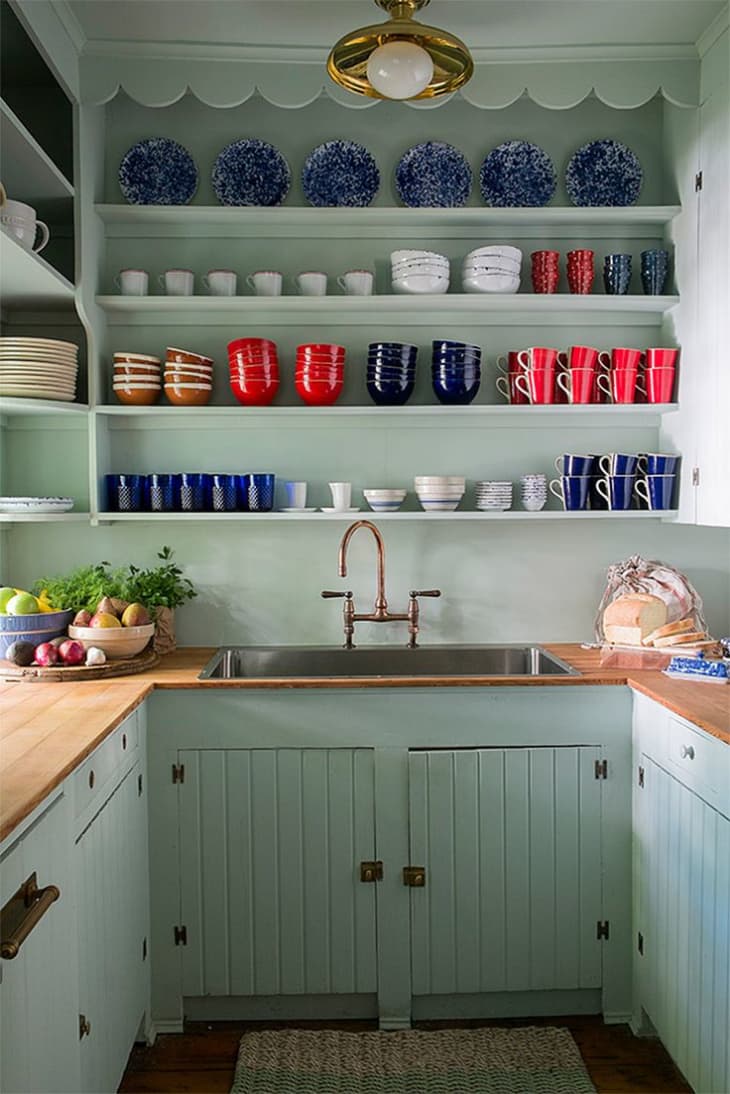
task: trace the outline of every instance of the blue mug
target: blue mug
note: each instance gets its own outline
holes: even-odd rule
[[[599,457],[598,464],[598,468],[604,476],[612,475],[625,476],[635,474],[639,457],[635,454],[613,453],[608,453]]]
[[[238,476],[240,497],[244,511],[253,512],[271,512],[274,507],[275,475],[271,473],[249,473]]]
[[[627,475],[608,475],[602,478],[598,478],[595,483],[595,489],[598,495],[605,500],[610,511],[624,511],[630,509],[633,496],[635,479],[633,474]]]
[[[576,476],[589,476],[595,472],[597,455],[586,455],[564,454],[555,459],[555,467],[559,475]]]
[[[589,490],[589,509],[596,511],[606,511],[610,508],[604,496],[598,493],[597,484],[604,476],[598,475],[590,475]]]
[[[589,491],[589,487],[591,480],[589,476],[564,475],[559,479],[551,480],[549,487],[551,492],[561,501],[566,511],[578,511],[586,509]]]
[[[147,475],[147,498],[148,508],[153,512],[168,512],[178,510],[180,506],[180,476],[176,474],[166,474],[152,473]]]
[[[235,511],[237,507],[237,476],[233,474],[211,474],[210,481],[211,508],[216,512]]]
[[[638,463],[639,471],[645,475],[672,475],[676,474],[680,457],[674,454],[646,453],[641,453],[638,458]]]
[[[146,476],[137,474],[106,474],[105,479],[108,510],[114,512],[136,512],[143,511],[145,507],[145,492]]]
[[[193,512],[204,511],[210,508],[211,504],[210,494],[211,482],[211,475],[202,473],[181,473],[180,478],[180,509],[185,512]]]
[[[647,475],[636,480],[635,491],[638,498],[647,505],[648,509],[652,511],[668,510],[672,508],[672,502],[676,480],[676,475]]]

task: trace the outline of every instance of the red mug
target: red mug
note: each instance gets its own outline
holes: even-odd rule
[[[676,366],[679,349],[673,348],[650,348],[645,351],[646,365],[646,369],[663,368],[672,368]]]
[[[520,351],[508,351],[507,356],[501,355],[496,358],[496,365],[498,370],[504,375],[519,372],[520,368],[518,358]]]
[[[612,404],[629,404],[635,402],[637,383],[638,367],[612,370],[609,375],[599,374],[598,379],[598,386],[601,391],[608,395]]]
[[[565,372],[559,372],[556,377],[557,386],[567,397],[568,404],[587,404],[593,402],[593,394],[595,374],[593,369],[587,368],[579,369],[575,368]]]
[[[646,395],[646,402],[653,404],[671,403],[674,386],[675,374],[675,368],[650,368],[644,373],[643,382],[638,384],[638,389]]]
[[[528,397],[530,404],[535,405],[552,404],[554,395],[554,370],[550,368],[533,368],[515,377],[516,388]]]
[[[546,347],[531,347],[521,351],[517,355],[517,359],[520,367],[524,370],[529,371],[535,369],[548,369],[553,373],[558,357],[558,350]]]
[[[611,367],[613,370],[634,369],[638,368],[642,360],[642,354],[640,350],[624,347],[611,349]]]
[[[582,346],[571,346],[567,352],[560,352],[558,355],[558,363],[561,368],[566,369],[595,369],[598,362],[599,354],[598,350],[592,347]]]
[[[496,378],[496,386],[501,395],[512,405],[529,405],[529,397],[517,387],[517,381],[519,374],[515,373],[511,373],[507,376],[501,375]]]

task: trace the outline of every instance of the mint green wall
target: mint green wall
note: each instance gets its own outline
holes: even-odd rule
[[[704,598],[709,627],[717,635],[730,633],[730,531],[655,523],[601,522],[574,523],[456,524],[423,525],[381,524],[387,547],[387,590],[392,609],[404,608],[409,588],[441,587],[443,599],[423,602],[423,642],[554,640],[589,639],[608,564],[635,553],[669,562],[686,571]],[[213,521],[183,528],[175,523],[91,528],[81,525],[16,526],[7,535],[7,566],[1,582],[24,586],[49,569],[61,571],[85,561],[152,563],[159,546],[168,544],[201,593],[197,601],[179,611],[178,634],[183,644],[256,643],[337,643],[341,638],[340,604],[319,599],[322,588],[352,588],[360,610],[369,610],[374,596],[375,555],[371,537],[360,531],[351,547],[349,578],[337,577],[337,550],[343,527],[338,524],[215,525]],[[406,641],[405,626],[357,624],[360,643]]]

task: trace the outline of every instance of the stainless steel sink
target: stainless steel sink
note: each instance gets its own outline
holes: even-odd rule
[[[575,669],[539,646],[519,645],[434,645],[412,649],[401,646],[356,647],[352,649],[308,646],[294,647],[223,647],[218,650],[200,674],[200,679],[307,678],[360,678],[437,676],[442,677],[580,675]]]

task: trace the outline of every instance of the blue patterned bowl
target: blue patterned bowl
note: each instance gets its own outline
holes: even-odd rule
[[[73,609],[53,612],[14,616],[10,615],[0,614],[0,657],[4,657],[10,646],[17,641],[29,642],[35,646],[65,634],[68,626],[74,615]]]

